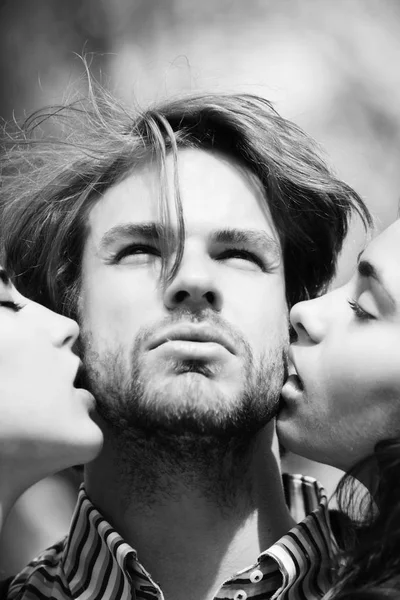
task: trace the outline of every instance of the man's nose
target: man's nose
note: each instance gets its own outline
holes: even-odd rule
[[[179,307],[188,309],[195,312],[206,308],[210,308],[216,311],[220,311],[222,307],[222,295],[212,260],[209,256],[192,255],[188,256],[185,253],[177,273],[173,280],[167,284],[164,295],[164,302],[166,307],[171,310]]]

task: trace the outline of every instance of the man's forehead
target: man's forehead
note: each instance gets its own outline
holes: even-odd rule
[[[222,229],[225,225],[230,228],[257,229],[264,229],[277,238],[271,215],[260,183],[257,178],[243,173],[239,166],[227,163],[225,157],[211,155],[203,151],[188,150],[183,152],[179,162],[179,202],[170,177],[168,185],[163,186],[157,169],[154,164],[143,165],[107,190],[93,207],[89,215],[89,229],[96,238],[102,237],[108,230],[116,227],[129,229],[129,224],[157,223],[162,221],[160,215],[168,211],[173,229],[177,221],[177,204],[181,206],[183,216],[187,230],[201,230]]]

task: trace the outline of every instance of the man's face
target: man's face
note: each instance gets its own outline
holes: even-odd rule
[[[259,428],[274,416],[284,374],[283,358],[287,342],[287,311],[281,246],[258,181],[241,167],[223,156],[199,150],[186,149],[179,152],[179,182],[185,228],[185,239],[183,257],[175,277],[164,286],[160,281],[161,257],[172,263],[176,249],[173,242],[167,250],[157,237],[165,234],[160,228],[159,206],[160,186],[157,167],[149,162],[109,189],[92,209],[89,218],[89,232],[83,256],[80,315],[89,383],[98,399],[100,412],[107,418],[120,419],[120,425],[138,424],[201,433],[244,426],[253,419]],[[174,231],[173,164],[171,155],[166,159],[172,226]]]

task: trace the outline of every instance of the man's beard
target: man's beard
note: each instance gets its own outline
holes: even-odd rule
[[[256,434],[275,417],[286,369],[286,338],[279,338],[268,353],[256,360],[247,341],[216,314],[210,311],[196,314],[182,311],[150,328],[144,328],[137,334],[128,362],[121,349],[99,353],[94,347],[91,334],[83,331],[81,339],[81,352],[84,366],[83,385],[92,392],[97,401],[97,410],[103,420],[119,457],[119,468],[124,478],[139,480],[141,492],[164,488],[163,493],[171,494],[170,477],[178,478],[183,485],[192,487],[200,485],[214,497],[232,497],[238,478],[243,480],[243,471],[248,463]],[[204,321],[227,333],[234,344],[242,365],[243,383],[234,398],[227,398],[225,393],[210,390],[218,386],[208,386],[202,378],[218,377],[218,372],[206,362],[177,360],[169,362],[169,368],[177,372],[167,386],[161,380],[158,386],[155,382],[159,374],[146,372],[142,350],[144,342],[163,327],[183,321],[187,323]]]

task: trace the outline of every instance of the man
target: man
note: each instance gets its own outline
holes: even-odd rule
[[[52,138],[15,146],[5,158],[3,233],[7,268],[14,274],[21,291],[52,308],[79,319],[82,329],[80,350],[85,366],[84,380],[95,396],[106,443],[100,457],[88,466],[69,536],[29,565],[11,585],[10,598],[154,598],[170,600],[210,600],[214,598],[320,598],[328,583],[331,540],[324,493],[312,479],[285,477],[283,486],[273,442],[274,420],[284,377],[288,336],[288,305],[320,292],[332,278],[351,212],[355,209],[369,223],[368,211],[353,190],[333,177],[302,130],[278,116],[267,101],[249,95],[200,96],[172,102],[133,116],[106,98],[88,108],[75,105],[55,110],[50,120],[62,120],[63,141]],[[30,140],[43,117],[39,114],[31,122]]]

